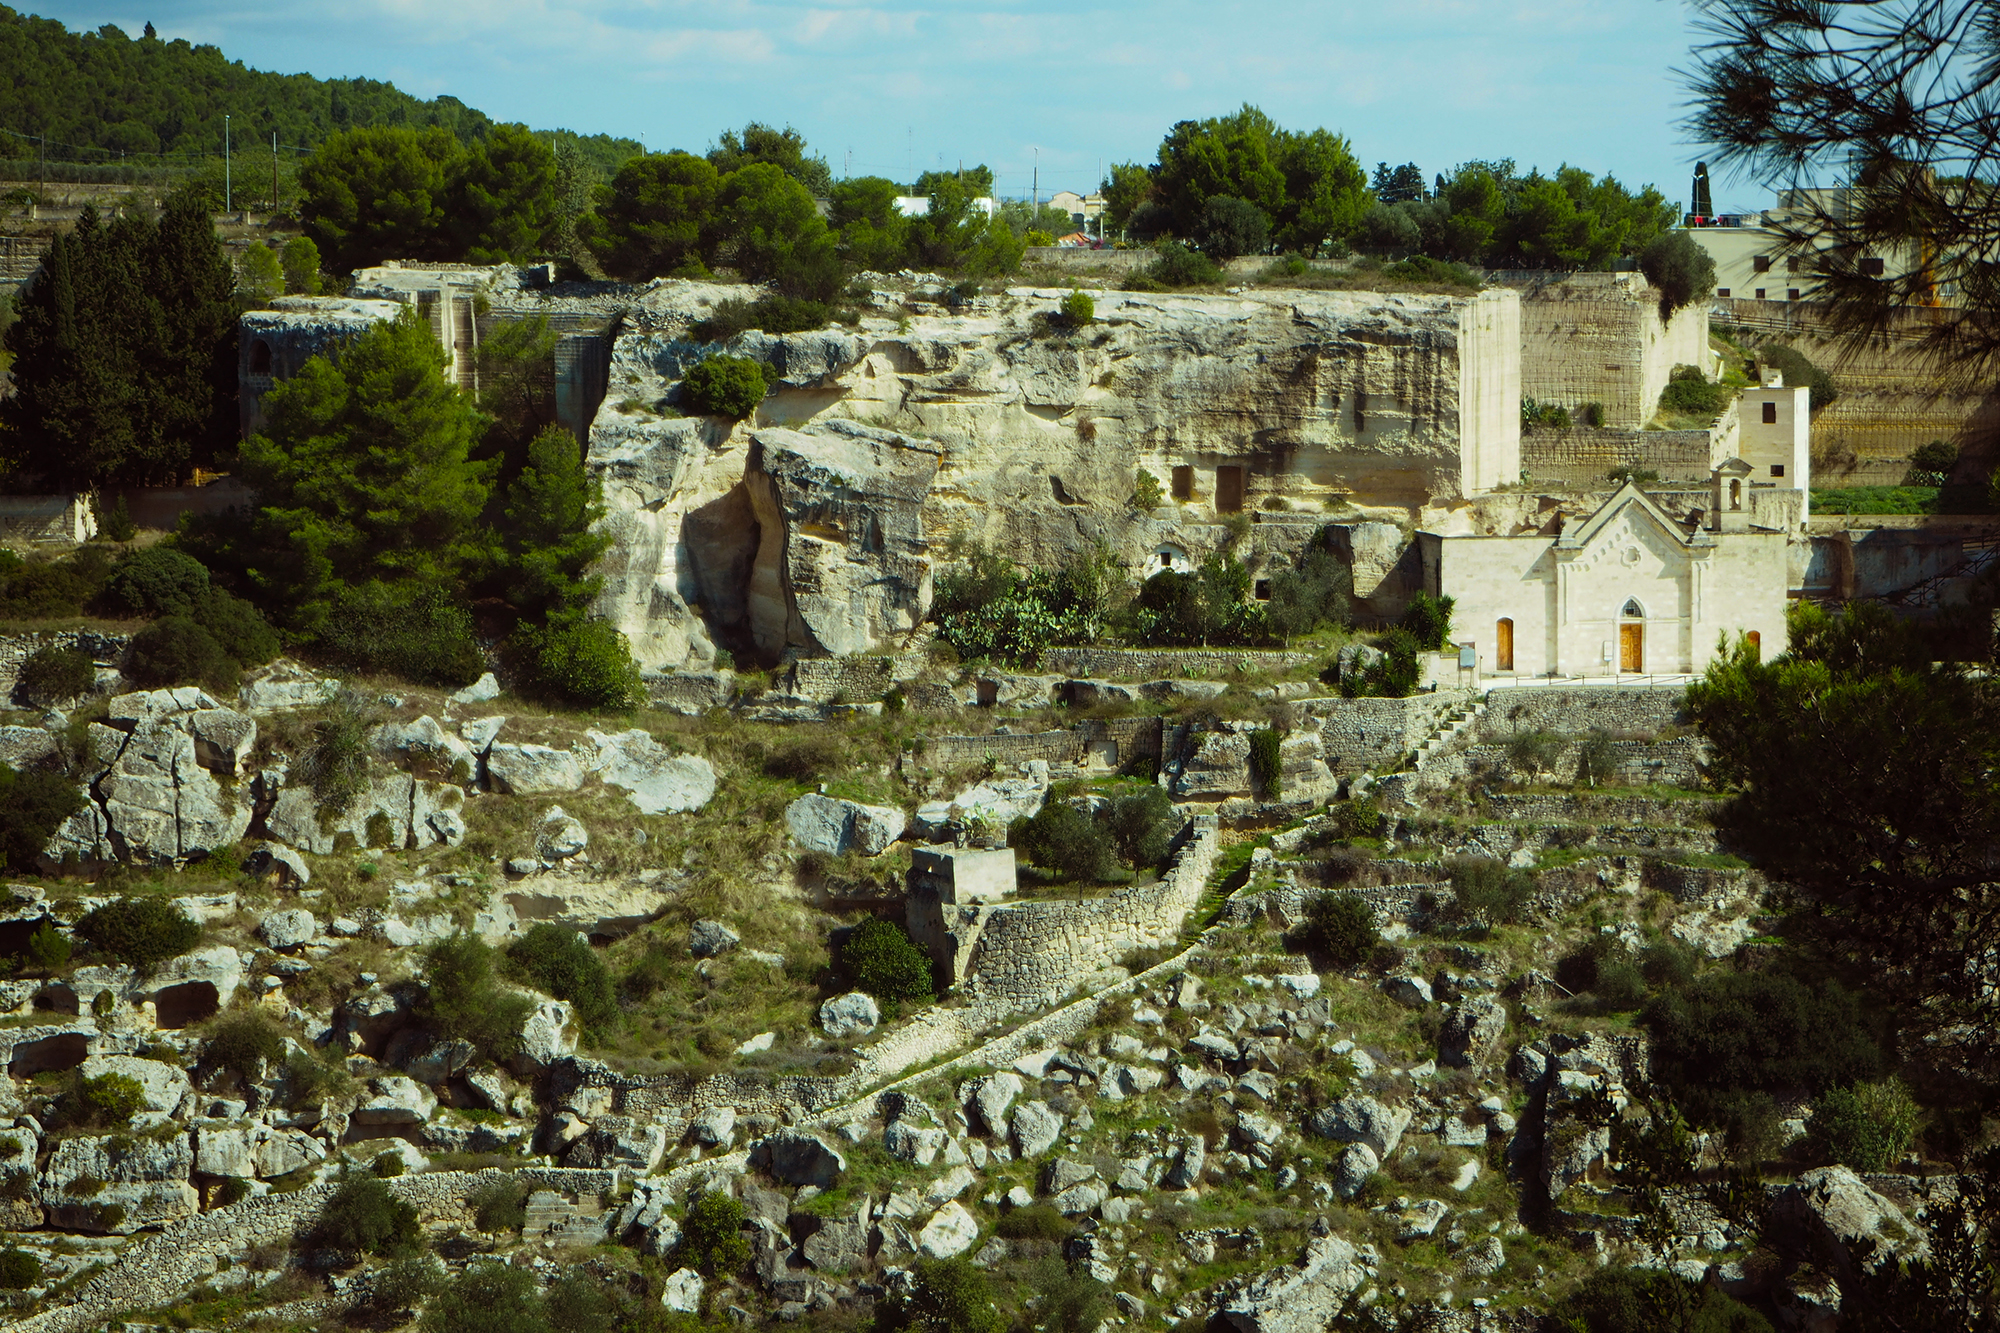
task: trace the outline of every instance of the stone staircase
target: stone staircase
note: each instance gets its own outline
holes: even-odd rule
[[[1482,695],[1474,698],[1444,717],[1430,736],[1416,748],[1414,767],[1420,773],[1430,759],[1446,750],[1463,735],[1476,726],[1488,707],[1486,697]]]

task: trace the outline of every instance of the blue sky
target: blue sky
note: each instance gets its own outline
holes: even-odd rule
[[[1414,160],[1430,175],[1466,159],[1512,157],[1524,167],[1569,162],[1682,198],[1697,149],[1685,141],[1680,79],[1693,39],[1682,0],[1156,0],[1138,5],[1086,0],[402,0],[103,0],[62,0],[31,8],[79,29],[113,22],[135,33],[150,19],[163,35],[212,44],[260,69],[386,79],[422,97],[448,92],[500,119],[639,137],[649,148],[705,148],[722,129],[753,119],[796,125],[836,170],[904,179],[925,168],[983,161],[996,168],[1001,193],[1026,195],[1038,162],[1042,192],[1093,185],[1102,161],[1150,161],[1172,122],[1218,114],[1252,101],[1287,127],[1327,126],[1347,135],[1364,165]],[[1718,206],[1763,204],[1763,190],[1722,185]]]

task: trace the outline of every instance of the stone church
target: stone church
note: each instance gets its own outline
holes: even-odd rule
[[[1752,526],[1745,506],[1748,465],[1733,457],[1714,470],[1708,507],[1677,518],[1636,486],[1625,484],[1591,515],[1552,534],[1501,536],[1419,534],[1428,590],[1454,597],[1453,635],[1462,652],[1470,647],[1482,681],[1495,677],[1656,675],[1701,672],[1724,640],[1743,633],[1769,654],[1784,651],[1788,581],[1787,532]]]

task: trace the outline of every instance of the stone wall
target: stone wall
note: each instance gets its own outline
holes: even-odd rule
[[[1553,688],[1495,688],[1487,694],[1486,709],[1476,726],[1478,740],[1503,744],[1518,733],[1539,730],[1578,736],[1599,729],[1615,735],[1654,735],[1666,727],[1687,725],[1684,687],[1625,687],[1609,685]]]
[[[1316,665],[1326,654],[1310,651],[1263,651],[1216,649],[1130,649],[1083,647],[1060,647],[1044,651],[1042,670],[1076,677],[1121,680],[1186,679],[1218,678],[1241,672],[1282,673]]]
[[[1452,689],[1400,698],[1317,698],[1294,701],[1293,708],[1319,721],[1325,763],[1335,775],[1397,767],[1436,731],[1445,715],[1471,701],[1471,691]]]
[[[1586,488],[1605,488],[1609,472],[1626,465],[1656,471],[1665,482],[1705,482],[1713,469],[1716,432],[1709,430],[1649,431],[1637,429],[1524,427],[1522,434],[1522,469],[1534,482]]]
[[[1082,765],[1100,755],[1106,767],[1122,767],[1137,758],[1162,758],[1165,728],[1160,717],[1090,719],[1070,729],[1024,734],[928,737],[922,740],[919,758],[924,765],[937,770],[980,765],[990,760],[1004,768],[1039,759],[1054,764]]]
[[[87,630],[58,630],[0,636],[0,698],[10,697],[17,684],[21,666],[32,653],[45,646],[78,648],[100,667],[115,667],[123,660],[130,636],[104,634]]]
[[[42,543],[78,543],[86,541],[97,532],[97,523],[87,496],[71,494],[0,496],[0,544],[23,545]]]
[[[1613,743],[1614,786],[1660,785],[1691,789],[1706,785],[1705,767],[1711,750],[1706,741],[1694,735],[1663,742],[1619,741]],[[1483,774],[1513,777],[1508,745],[1488,743],[1452,748],[1428,759],[1421,768],[1421,786],[1434,790],[1459,784]],[[1573,742],[1560,746],[1554,769],[1544,779],[1560,783],[1576,781],[1579,747]]]
[[[208,1212],[126,1245],[110,1268],[82,1284],[73,1302],[9,1324],[14,1333],[74,1333],[101,1324],[113,1313],[167,1304],[254,1245],[290,1243],[316,1216],[339,1186],[327,1182],[287,1193],[269,1194]],[[387,1182],[391,1192],[413,1204],[424,1221],[463,1220],[466,1199],[480,1187],[502,1177],[568,1193],[595,1193],[616,1187],[617,1172],[530,1167],[516,1171],[440,1172],[400,1177]]]
[[[1093,899],[962,906],[942,903],[935,893],[913,893],[907,906],[911,936],[929,950],[944,980],[960,984],[977,1005],[1015,1011],[1046,1005],[1068,994],[1080,981],[1135,949],[1160,946],[1177,938],[1187,916],[1204,892],[1217,846],[1213,827],[1193,826],[1168,873],[1157,883],[1122,890]]]
[[[879,699],[896,683],[914,679],[926,666],[921,654],[899,656],[858,656],[827,658],[802,658],[792,663],[780,676],[779,683],[785,693],[822,702],[841,697],[848,702],[864,702]]]

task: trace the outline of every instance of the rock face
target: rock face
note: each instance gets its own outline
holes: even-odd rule
[[[889,807],[872,806],[810,793],[792,802],[785,811],[787,829],[803,848],[836,854],[854,850],[870,856],[881,854],[902,835],[907,822],[901,810]]]
[[[610,378],[630,391],[608,395],[589,431],[588,465],[603,484],[612,547],[598,568],[605,580],[596,612],[623,630],[646,668],[706,670],[721,648],[771,664],[787,649],[811,656],[894,650],[926,607],[938,537],[952,532],[1048,565],[1103,538],[1135,570],[1172,548],[1196,560],[1214,548],[1217,513],[1258,509],[1272,496],[1313,511],[1338,492],[1364,503],[1412,505],[1489,490],[1519,477],[1519,296],[1501,289],[1466,298],[1261,290],[1217,297],[1100,292],[1090,336],[1036,336],[1062,292],[1019,289],[980,302],[976,314],[913,317],[903,329],[871,320],[863,332],[743,333],[719,349],[764,360],[779,380],[752,423],[660,417],[622,404],[666,398],[705,349],[685,335],[725,288],[669,281],[642,298],[645,316],[614,344]],[[1149,514],[1128,509],[1139,467],[1166,483],[1184,468],[1182,490]]]
[[[791,1131],[770,1136],[752,1145],[751,1162],[786,1184],[832,1188],[846,1168],[846,1162],[840,1153],[819,1136],[805,1132]]]
[[[189,1182],[194,1156],[191,1140],[184,1135],[167,1141],[115,1137],[68,1139],[57,1146],[42,1176],[42,1198],[50,1223],[68,1230],[126,1234],[143,1227],[166,1225],[197,1213],[201,1197]]]
[[[857,990],[829,1000],[820,1006],[819,1017],[822,1028],[832,1037],[842,1038],[863,1034],[874,1030],[881,1020],[880,1009],[873,996]]]
[[[718,777],[706,757],[676,754],[668,750],[641,728],[610,736],[590,731],[587,737],[598,745],[602,763],[601,779],[607,784],[625,789],[632,804],[645,814],[678,813],[702,809],[715,794]]]
[[[1347,1296],[1367,1279],[1354,1246],[1337,1236],[1330,1235],[1311,1239],[1298,1265],[1263,1273],[1221,1309],[1222,1318],[1239,1333],[1321,1333],[1340,1310]]]
[[[1315,1133],[1338,1142],[1364,1144],[1374,1153],[1378,1161],[1387,1157],[1400,1142],[1413,1117],[1413,1111],[1407,1106],[1389,1107],[1371,1097],[1357,1095],[1344,1098],[1314,1114],[1310,1125]]]
[[[1831,1255],[1840,1271],[1851,1276],[1863,1262],[1857,1250],[1862,1241],[1872,1246],[1865,1264],[1870,1270],[1890,1258],[1911,1259],[1927,1253],[1927,1242],[1895,1203],[1875,1192],[1849,1167],[1839,1165],[1811,1170],[1775,1194],[1771,1204],[1772,1228],[1787,1247],[1819,1264]]]
[[[1443,1066],[1481,1068],[1490,1060],[1505,1029],[1507,1016],[1504,1004],[1490,996],[1474,996],[1459,1003],[1448,1016],[1440,1033],[1438,1062]]]

